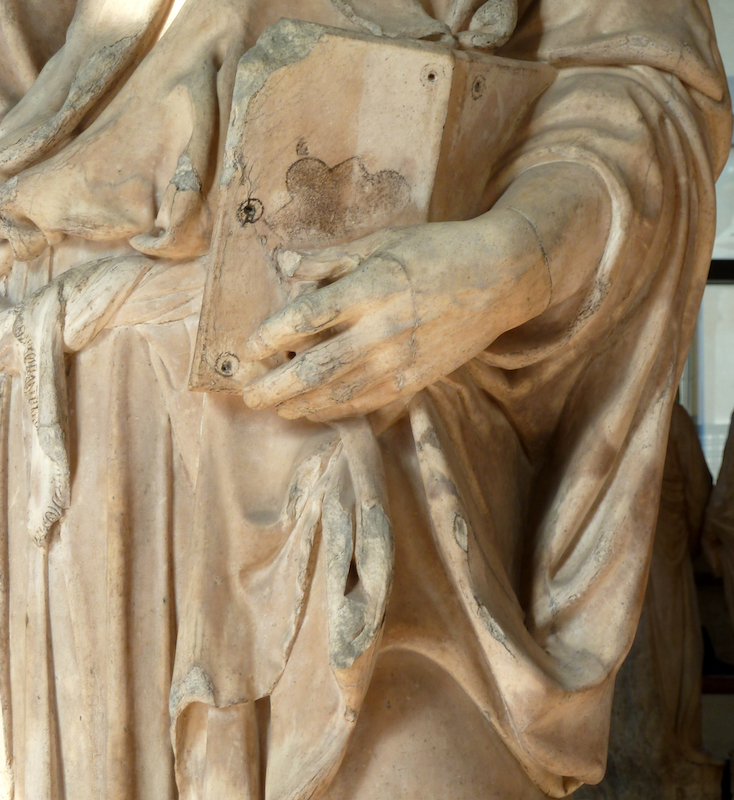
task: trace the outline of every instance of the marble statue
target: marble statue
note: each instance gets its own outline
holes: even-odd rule
[[[1,0],[0,5],[0,263],[3,273],[0,496],[0,797],[33,800],[388,798],[560,798],[604,775],[614,677],[632,642],[644,594],[672,403],[703,290],[715,228],[713,184],[732,142],[730,105],[706,0],[60,0],[48,8],[37,0]],[[267,96],[296,81],[301,65],[339,35],[374,45],[370,70],[378,69],[385,40],[442,66],[420,72],[421,86],[441,88],[444,70],[468,69],[483,51],[497,57],[487,75],[554,73],[531,105],[516,101],[512,80],[501,85],[494,104],[512,136],[484,139],[490,121],[464,140],[461,166],[438,207],[425,201],[423,221],[377,220],[385,207],[406,208],[416,199],[412,182],[392,167],[373,167],[369,151],[352,162],[350,201],[364,200],[373,216],[364,232],[340,204],[340,167],[315,152],[297,90],[269,129]],[[283,308],[262,305],[244,287],[242,304],[202,315],[202,297],[234,230],[262,233],[265,219],[284,245],[263,256]],[[269,218],[248,163],[235,159],[257,107],[260,153],[286,139],[294,173],[276,175],[292,196]],[[339,104],[359,110],[409,86],[398,61],[384,81],[355,80],[340,96],[329,91],[343,72],[325,60],[323,86],[304,85],[314,103],[331,97],[329,119],[342,131]],[[421,163],[429,146],[410,120],[386,118],[378,132],[386,148],[400,138]],[[219,324],[246,337],[237,353],[206,353]],[[206,391],[200,358],[224,381],[243,374],[243,390]],[[448,93],[447,130],[462,136],[464,106]],[[304,233],[316,208],[320,244],[314,251]],[[463,87],[481,103],[486,79]],[[239,265],[248,279],[263,278],[249,263]],[[228,207],[231,185],[247,195]]]
[[[705,511],[711,494],[712,482],[693,420],[678,402],[673,409],[648,585],[635,641],[616,679],[606,778],[596,787],[584,787],[573,796],[578,800],[647,800],[652,797],[664,800],[720,800],[723,765],[702,751],[701,685],[703,662],[703,641],[692,559],[700,550]]]

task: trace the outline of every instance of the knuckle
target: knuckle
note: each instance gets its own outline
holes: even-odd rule
[[[337,313],[327,314],[328,304],[325,298],[318,292],[314,292],[300,299],[294,309],[294,327],[297,333],[304,333],[317,332],[330,323]]]
[[[321,377],[323,365],[317,362],[307,354],[301,359],[297,363],[294,368],[294,378],[304,386],[310,386],[316,384]]]
[[[291,320],[293,327],[297,332],[304,332],[310,329],[315,312],[314,303],[310,296],[308,296],[298,300],[297,304],[292,308]]]

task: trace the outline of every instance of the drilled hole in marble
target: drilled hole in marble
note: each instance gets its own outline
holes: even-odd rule
[[[237,218],[242,226],[256,222],[261,218],[264,208],[262,202],[256,198],[251,198],[239,204],[237,211]]]

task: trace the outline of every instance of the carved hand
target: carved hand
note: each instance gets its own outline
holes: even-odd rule
[[[559,176],[557,164],[529,171],[534,175],[518,180],[491,211],[473,221],[436,223],[382,231],[346,246],[302,256],[293,276],[328,284],[302,296],[262,323],[249,340],[247,356],[256,361],[284,350],[297,353],[292,359],[246,387],[243,399],[253,409],[276,406],[281,416],[325,421],[375,411],[444,377],[486,348],[497,336],[545,311],[551,300],[551,280],[554,258],[568,265],[568,242],[573,239],[576,255],[584,264],[570,264],[578,280],[595,268],[607,234],[606,193],[591,169],[565,164]],[[545,216],[547,230],[531,221],[539,213],[532,200],[542,196],[553,210]],[[565,280],[563,294],[577,282]],[[543,237],[558,252],[550,255]],[[588,229],[597,247],[588,247]],[[577,170],[582,170],[584,181],[578,182]]]

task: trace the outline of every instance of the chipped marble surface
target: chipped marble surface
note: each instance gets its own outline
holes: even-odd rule
[[[54,6],[54,27],[32,26],[36,0],[0,1],[0,256],[4,300],[0,314],[0,504],[0,791],[4,800],[202,800],[210,798],[376,800],[385,796],[536,799],[564,796],[603,777],[614,678],[633,638],[642,603],[673,396],[692,331],[714,237],[713,179],[723,167],[731,144],[731,113],[710,31],[694,0],[302,0],[82,0]],[[208,359],[227,391],[215,391],[196,369],[218,325],[240,337]],[[252,284],[212,300],[213,279],[228,255]],[[266,256],[245,258],[233,232],[256,229]],[[266,175],[255,192],[237,148]],[[428,108],[409,86],[444,96]],[[257,141],[242,138],[256,118]],[[376,149],[398,155],[380,164]]]

